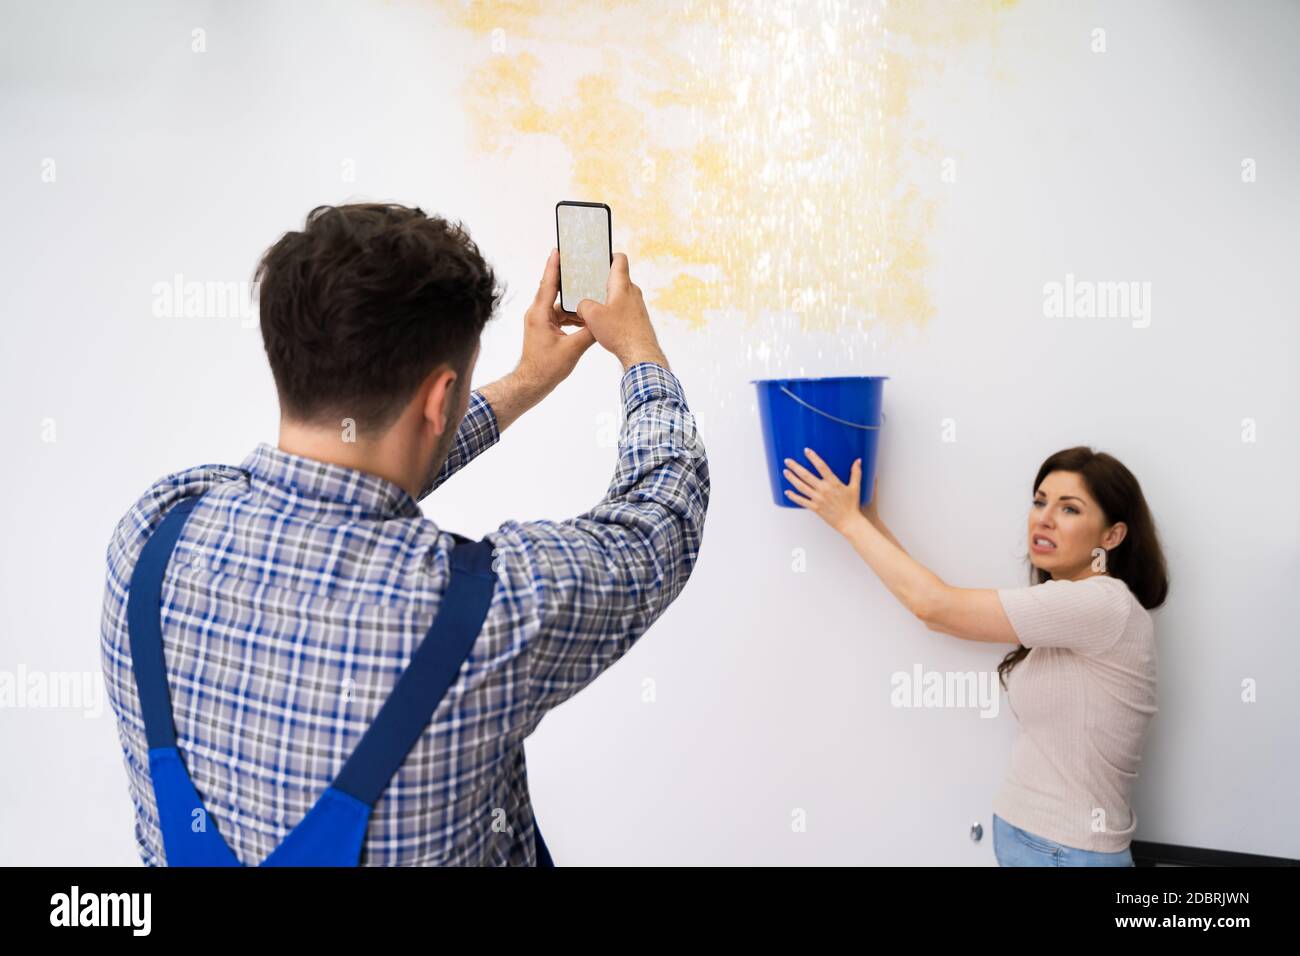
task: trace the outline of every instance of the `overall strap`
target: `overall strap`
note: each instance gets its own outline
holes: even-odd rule
[[[167,682],[161,627],[161,597],[164,573],[171,554],[190,513],[198,502],[198,497],[189,497],[173,506],[145,544],[133,570],[128,593],[127,616],[133,671],[150,750],[176,746],[176,734]]]
[[[133,671],[147,737],[149,769],[167,866],[239,866],[239,862],[209,818],[179,753],[167,681],[161,627],[161,599],[163,580],[168,561],[186,522],[199,499],[191,496],[174,505],[146,542],[132,572],[128,595],[127,618]]]
[[[331,786],[373,807],[423,732],[468,657],[489,610],[497,578],[492,566],[492,544],[486,540],[462,543],[460,539],[451,553],[451,577],[435,619],[371,726],[367,730]]]
[[[491,543],[454,535],[450,581],[435,619],[391,694],[332,785],[262,865],[347,866],[358,864],[373,806],[425,728],[472,649],[488,611],[495,586]],[[161,629],[162,584],[167,563],[198,498],[188,498],[174,505],[148,539],[133,570],[128,597],[127,617],[134,675],[148,742],[150,773],[168,866],[239,866],[239,861],[209,819],[177,748],[176,732],[167,681]]]

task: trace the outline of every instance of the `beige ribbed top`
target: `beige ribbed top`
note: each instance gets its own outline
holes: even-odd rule
[[[1022,645],[1032,649],[1008,677],[1008,701],[1021,726],[1014,744],[1007,779],[993,802],[993,811],[1012,825],[1071,847],[1104,852],[1118,852],[1129,846],[1137,821],[1130,805],[1130,786],[1136,777],[1148,724],[1156,712],[1156,650],[1152,620],[1122,580],[1103,574],[1078,581],[1052,580],[1027,588],[998,589],[999,598]]]

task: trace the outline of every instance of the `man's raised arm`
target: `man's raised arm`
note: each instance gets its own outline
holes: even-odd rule
[[[552,708],[574,694],[621,657],[684,588],[700,550],[710,491],[706,455],[681,385],[658,346],[640,290],[630,282],[626,257],[619,254],[612,267],[606,306],[584,299],[577,311],[598,341],[621,360],[625,370],[620,384],[624,413],[616,472],[603,500],[585,514],[566,521],[506,522],[493,535],[500,581],[526,617],[538,621],[539,628],[524,651],[528,660],[528,731]]]
[[[472,392],[466,414],[457,431],[447,459],[425,484],[419,496],[420,501],[468,463],[499,440],[500,434],[521,415],[545,398],[572,371],[580,357],[595,340],[586,327],[567,334],[562,326],[582,324],[556,307],[559,282],[558,251],[552,249],[535,297],[525,314],[523,351],[517,367],[504,377]]]

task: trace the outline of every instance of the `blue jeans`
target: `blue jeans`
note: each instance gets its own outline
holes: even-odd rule
[[[994,813],[993,822],[994,852],[999,866],[1107,866],[1130,867],[1135,865],[1129,848],[1116,852],[1099,852],[1069,847],[1016,827]]]

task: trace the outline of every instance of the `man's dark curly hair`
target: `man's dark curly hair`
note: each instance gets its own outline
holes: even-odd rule
[[[254,279],[259,283],[260,326],[284,416],[292,420],[315,425],[338,425],[344,417],[354,419],[358,433],[379,434],[392,424],[421,381],[440,364],[447,363],[464,377],[482,331],[502,297],[494,274],[461,223],[428,216],[420,208],[368,203],[317,207],[308,214],[303,230],[286,233],[262,257]]]

